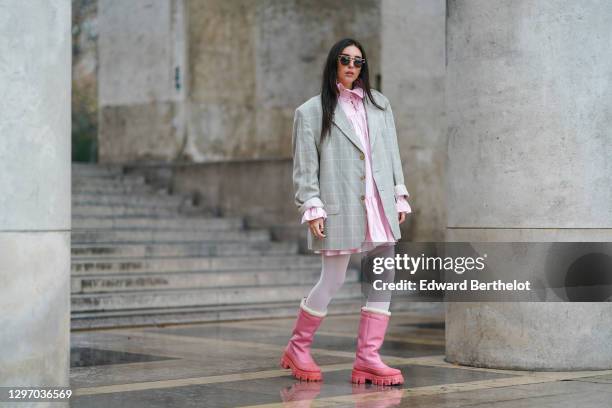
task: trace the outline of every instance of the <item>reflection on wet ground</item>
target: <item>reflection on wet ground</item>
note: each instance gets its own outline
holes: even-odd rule
[[[393,313],[387,338],[381,351],[385,362],[402,370],[406,382],[401,386],[354,385],[349,382],[354,353],[359,315],[329,316],[320,328],[313,345],[313,355],[323,370],[324,382],[309,383],[293,380],[288,371],[277,367],[280,354],[290,335],[294,319],[276,319],[107,330],[72,332],[71,385],[75,396],[71,400],[71,407],[208,407],[284,406],[301,407],[389,407],[393,406],[434,407],[489,406],[494,407],[608,407],[612,397],[612,372],[541,373],[482,369],[449,364],[444,361],[444,324],[442,312],[429,314]]]

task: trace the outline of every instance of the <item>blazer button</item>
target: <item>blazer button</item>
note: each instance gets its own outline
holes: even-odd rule
[[[360,159],[363,160],[364,160],[365,157],[363,153],[360,154]]]
[[[365,180],[366,176],[365,178],[365,175],[363,175],[359,178],[362,180]]]
[[[365,196],[364,195],[360,195],[362,196],[360,197],[363,202],[365,200]]]

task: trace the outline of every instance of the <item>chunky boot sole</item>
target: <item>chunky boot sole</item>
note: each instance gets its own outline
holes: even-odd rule
[[[400,385],[404,383],[403,377],[401,374],[397,375],[385,376],[377,375],[363,370],[353,369],[351,377],[351,382],[357,384],[364,384],[368,381],[375,385]]]
[[[298,367],[294,363],[288,355],[284,353],[280,361],[280,367],[287,369],[291,369],[293,376],[297,379],[303,381],[322,381],[322,375],[320,371],[316,372],[303,370]]]

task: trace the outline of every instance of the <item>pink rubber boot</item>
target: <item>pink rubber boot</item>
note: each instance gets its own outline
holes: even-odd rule
[[[322,381],[322,374],[320,368],[311,357],[310,348],[316,331],[319,327],[323,319],[326,315],[326,312],[317,312],[305,306],[305,299],[302,299],[296,322],[289,342],[285,349],[280,361],[281,368],[290,368],[294,377],[299,380],[312,381]]]
[[[403,384],[404,379],[400,370],[388,366],[382,361],[378,352],[383,343],[389,320],[391,313],[387,311],[362,307],[361,312],[361,317],[359,326],[356,358],[353,368],[351,382],[359,384],[370,380],[373,384],[382,385],[390,385]]]

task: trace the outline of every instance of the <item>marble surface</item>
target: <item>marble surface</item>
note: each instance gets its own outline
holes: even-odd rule
[[[406,381],[402,386],[382,387],[369,384],[354,385],[349,382],[353,362],[358,315],[330,316],[322,323],[313,346],[313,355],[323,370],[324,381],[320,383],[307,383],[294,380],[287,370],[278,368],[278,359],[290,335],[294,319],[277,319],[74,332],[72,336],[73,357],[82,356],[82,363],[74,359],[71,371],[71,385],[75,395],[71,401],[71,407],[245,407],[249,406],[282,407],[389,407],[393,406],[436,407],[486,406],[497,407],[576,407],[608,407],[612,396],[612,372],[542,373],[523,371],[493,370],[455,365],[444,362],[444,316],[394,313],[382,351],[385,362],[402,370]]]
[[[148,354],[132,353],[119,351],[99,349],[88,347],[71,347],[70,353],[71,367],[85,367],[107,365],[123,364],[139,362],[144,362],[168,360],[171,358],[157,356]]]

